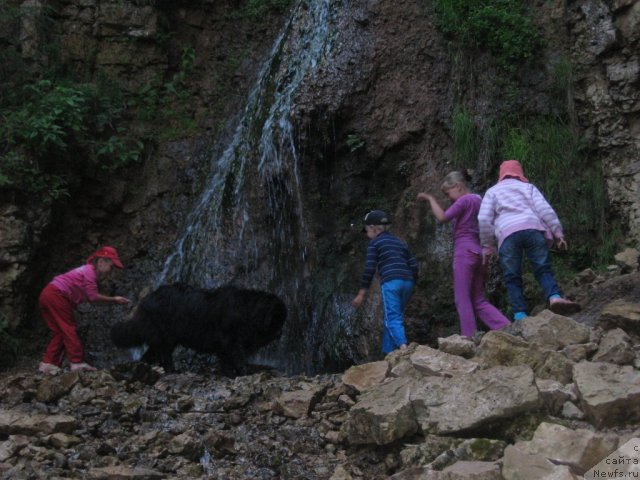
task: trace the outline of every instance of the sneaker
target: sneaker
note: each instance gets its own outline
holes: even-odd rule
[[[84,362],[80,362],[82,363],[71,363],[70,365],[70,369],[71,371],[82,370],[90,371],[94,371],[98,370],[94,367]]]
[[[55,375],[61,371],[61,368],[55,365],[49,363],[43,362],[42,361],[39,365],[38,370],[39,373]]]
[[[550,310],[554,313],[561,315],[567,315],[579,312],[581,310],[581,306],[577,303],[561,297],[557,297],[550,300]]]

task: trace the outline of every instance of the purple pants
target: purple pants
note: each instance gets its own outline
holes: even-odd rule
[[[486,268],[482,262],[482,255],[466,247],[455,249],[453,263],[454,295],[456,307],[460,320],[461,336],[472,337],[477,330],[476,317],[492,330],[499,329],[509,325],[509,320],[494,306],[484,298],[484,286],[486,275]]]

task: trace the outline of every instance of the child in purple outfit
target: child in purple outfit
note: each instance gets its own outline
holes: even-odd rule
[[[486,276],[486,268],[483,262],[477,216],[482,200],[479,195],[471,193],[464,175],[460,172],[450,172],[442,182],[442,192],[454,203],[445,211],[434,197],[427,193],[419,193],[416,199],[429,201],[432,212],[439,222],[454,222],[453,240],[454,244],[453,266],[454,298],[460,321],[461,335],[471,338],[477,331],[476,317],[480,319],[492,330],[500,329],[510,324],[508,319],[484,297],[484,284]]]

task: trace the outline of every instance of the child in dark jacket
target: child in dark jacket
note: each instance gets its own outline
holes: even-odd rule
[[[396,349],[407,349],[407,340],[404,327],[403,315],[414,288],[418,273],[417,260],[410,251],[407,244],[388,231],[391,222],[388,215],[380,210],[375,210],[368,213],[364,219],[364,230],[370,240],[368,245],[365,268],[362,278],[360,290],[352,302],[357,309],[362,303],[376,271],[379,272],[384,316],[384,327],[382,343],[382,352],[386,354]]]

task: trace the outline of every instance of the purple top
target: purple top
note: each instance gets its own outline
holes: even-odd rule
[[[475,253],[481,253],[481,249],[479,237],[479,228],[477,216],[481,205],[482,199],[479,195],[469,193],[458,198],[444,213],[445,220],[453,222],[454,228],[453,236],[454,242],[454,254],[462,252],[463,250],[469,250]]]

